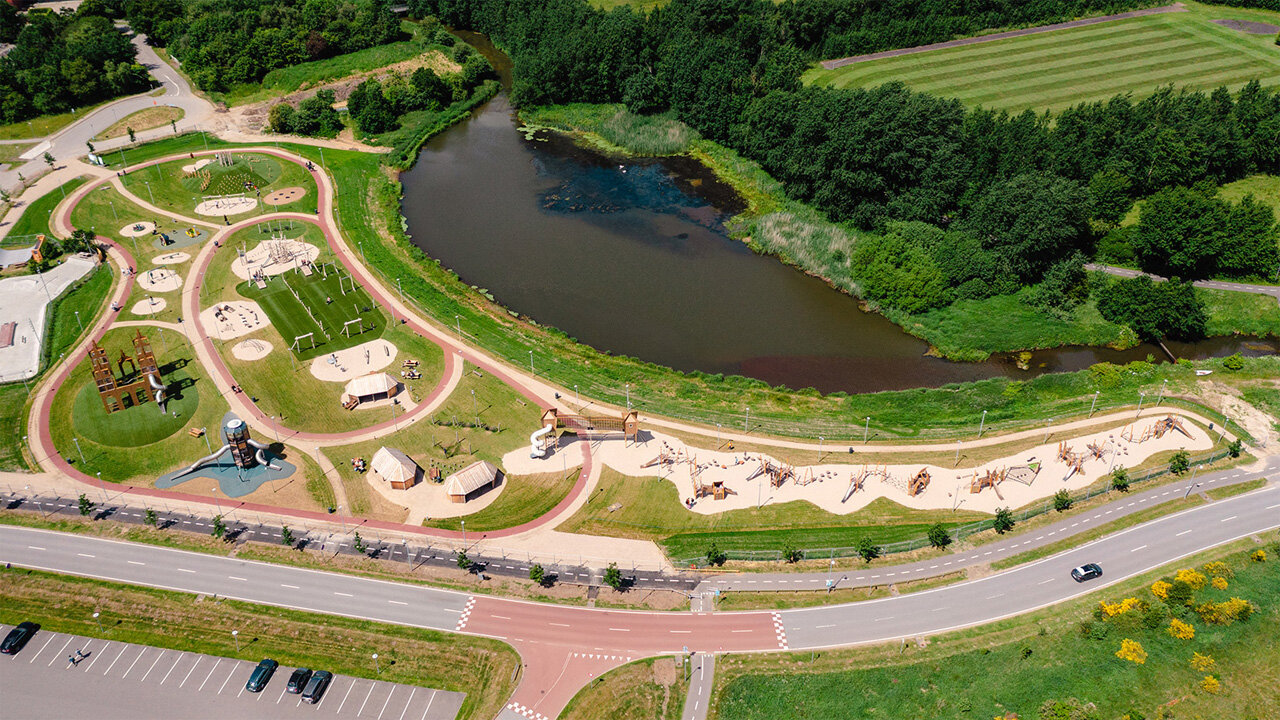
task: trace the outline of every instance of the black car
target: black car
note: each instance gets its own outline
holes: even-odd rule
[[[268,658],[261,661],[255,668],[246,684],[246,689],[251,692],[259,692],[267,685],[278,665],[276,661]]]
[[[27,643],[30,639],[39,630],[40,625],[30,622],[23,622],[11,630],[0,644],[0,653],[12,655],[20,651]]]
[[[1097,563],[1089,563],[1076,568],[1071,571],[1072,578],[1077,582],[1081,582],[1098,577],[1102,576],[1102,569]]]
[[[314,704],[319,702],[333,677],[332,673],[323,670],[314,672],[302,693],[302,699],[309,703]]]
[[[295,694],[301,693],[312,676],[312,670],[300,667],[293,672],[290,677],[286,688],[288,693]]]

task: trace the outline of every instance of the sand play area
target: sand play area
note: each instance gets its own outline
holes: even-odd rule
[[[131,312],[136,315],[146,315],[155,314],[163,311],[167,306],[166,300],[162,298],[157,298],[149,297],[135,303],[131,308]]]
[[[273,239],[264,241],[233,260],[231,270],[238,277],[244,280],[249,280],[258,275],[270,277],[295,269],[305,263],[313,263],[319,256],[319,248],[312,244],[293,239]]]
[[[395,345],[381,338],[313,359],[310,366],[311,374],[322,381],[345,383],[353,378],[386,368],[395,361],[398,351]]]
[[[247,197],[225,197],[201,201],[194,209],[195,213],[206,216],[229,216],[249,212],[257,207],[257,199]]]
[[[270,323],[266,314],[256,302],[241,300],[220,303],[204,310],[200,314],[200,320],[209,335],[225,341],[246,335],[261,329]]]
[[[847,514],[861,509],[880,496],[916,509],[964,509],[992,513],[999,507],[1016,508],[1051,496],[1061,489],[1075,490],[1086,487],[1109,473],[1114,466],[1134,467],[1157,453],[1176,450],[1203,451],[1212,447],[1215,438],[1193,423],[1161,408],[1159,414],[1145,415],[1130,425],[1039,445],[1020,453],[973,468],[960,469],[930,465],[875,465],[838,463],[793,467],[760,453],[714,451],[686,446],[682,440],[653,431],[648,441],[624,447],[621,435],[596,444],[599,460],[623,474],[636,477],[660,476],[672,482],[690,512],[707,514],[803,499],[833,514]],[[565,461],[555,456],[565,450],[552,450],[545,459],[531,459],[527,445],[504,456],[503,465],[510,473],[526,474],[559,470]],[[713,499],[716,484],[726,489],[724,499]],[[566,458],[571,466],[580,455],[570,452]],[[832,459],[846,457],[833,451]]]
[[[270,193],[262,199],[263,203],[270,206],[276,206],[288,204],[300,199],[305,195],[305,189],[301,187],[295,186],[274,191]]]
[[[190,259],[190,254],[183,252],[173,252],[161,255],[152,258],[151,262],[156,265],[163,265],[180,264],[185,262]]]
[[[145,290],[151,292],[172,292],[181,289],[183,282],[182,277],[172,270],[163,267],[151,269],[136,275],[138,285]]]
[[[206,166],[213,163],[215,159],[209,158],[205,158],[199,160],[192,164],[182,166],[182,171],[185,173],[193,173]]]
[[[245,361],[253,361],[261,359],[267,356],[273,349],[272,345],[268,342],[258,339],[247,339],[238,343],[232,347],[232,353],[235,358]]]
[[[119,234],[125,237],[139,237],[150,234],[155,230],[155,225],[150,222],[139,222],[124,227],[120,229]]]

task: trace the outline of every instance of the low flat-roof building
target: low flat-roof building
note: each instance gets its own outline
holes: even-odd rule
[[[451,475],[446,479],[445,486],[446,493],[453,503],[463,503],[488,489],[496,486],[500,482],[501,472],[494,464],[487,461],[479,461]]]
[[[422,477],[422,470],[414,461],[401,451],[383,446],[373,456],[370,464],[371,468],[379,477],[388,482],[392,489],[405,490],[415,485]]]

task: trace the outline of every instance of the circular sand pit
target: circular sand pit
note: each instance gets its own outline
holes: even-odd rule
[[[223,197],[203,201],[195,206],[195,212],[200,215],[211,216],[235,215],[252,211],[257,205],[256,199],[245,197]]]
[[[164,310],[167,306],[166,300],[162,298],[146,298],[136,303],[131,309],[132,313],[136,315],[147,315],[156,314]]]
[[[171,292],[181,289],[183,282],[182,277],[168,268],[156,268],[137,274],[137,282],[143,289],[152,292]]]
[[[205,309],[200,314],[200,320],[207,334],[224,341],[248,335],[268,325],[270,321],[257,303],[252,301],[237,300],[220,303]]]
[[[173,252],[154,257],[151,262],[156,265],[163,265],[180,264],[185,262],[190,259],[190,254],[183,252]]]
[[[288,187],[270,193],[262,199],[264,204],[272,206],[284,205],[301,199],[306,193],[305,189],[301,187]]]
[[[1258,35],[1272,35],[1280,33],[1280,26],[1268,23],[1252,21],[1245,21],[1229,19],[1216,19],[1211,21],[1215,24],[1247,34]]]
[[[119,231],[119,234],[125,237],[138,237],[152,233],[155,229],[155,224],[148,222],[141,222],[126,226]]]
[[[181,168],[184,173],[189,173],[194,172],[215,161],[211,158],[205,158],[195,162],[194,164],[185,165]]]
[[[247,361],[252,361],[262,359],[272,351],[272,345],[265,341],[257,339],[248,339],[238,343],[232,347],[232,354],[237,359]]]

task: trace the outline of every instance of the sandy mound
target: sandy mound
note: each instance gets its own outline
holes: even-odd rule
[[[311,373],[319,380],[333,382],[347,382],[353,378],[368,374],[385,368],[393,363],[398,353],[396,346],[384,339],[376,339],[362,344],[313,359],[310,366]]]
[[[264,204],[272,206],[284,205],[300,199],[305,195],[305,189],[301,187],[288,187],[270,193],[262,199]]]
[[[161,298],[147,298],[136,303],[131,309],[132,313],[136,315],[147,315],[159,313],[167,307],[167,303],[165,299]]]
[[[152,292],[170,292],[180,290],[183,284],[182,276],[166,268],[155,268],[137,275],[137,284],[145,290]]]
[[[163,265],[180,264],[185,262],[190,259],[190,254],[183,252],[174,252],[154,257],[151,262],[156,265]]]
[[[194,164],[184,165],[181,170],[185,173],[189,173],[194,172],[215,161],[211,158],[207,158],[196,161]]]
[[[138,237],[150,234],[155,230],[155,225],[150,222],[142,222],[126,226],[119,231],[119,234],[125,237]]]
[[[315,262],[319,255],[319,247],[297,240],[288,239],[264,241],[232,262],[231,270],[239,278],[247,280],[258,274],[269,277],[300,268],[302,264]]]
[[[258,360],[265,357],[271,352],[273,348],[271,344],[265,341],[257,339],[248,339],[238,343],[232,347],[232,355],[239,360],[250,361]]]
[[[269,324],[267,316],[256,302],[240,300],[220,303],[200,312],[200,320],[207,333],[224,341],[247,335],[260,329]]]
[[[203,201],[195,206],[195,213],[206,216],[226,216],[240,214],[252,211],[257,205],[256,199],[245,197],[235,197],[231,198],[223,198]]]

